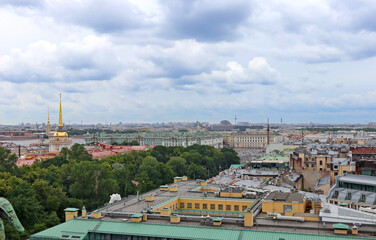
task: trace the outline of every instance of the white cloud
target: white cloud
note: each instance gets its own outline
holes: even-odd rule
[[[0,33],[4,36],[0,50],[0,123],[43,120],[48,105],[56,106],[58,93],[63,92],[66,118],[75,121],[127,121],[194,120],[207,117],[211,120],[218,120],[239,110],[245,116],[263,118],[266,111],[283,112],[303,119],[302,112],[314,117],[316,112],[339,112],[350,119],[357,119],[354,109],[363,109],[360,115],[365,118],[366,109],[370,109],[368,117],[376,107],[374,99],[376,52],[376,25],[373,20],[376,9],[376,5],[370,1],[360,1],[356,3],[337,1],[257,1],[213,2],[204,0],[167,2],[154,0],[140,1],[122,1],[110,0],[103,4],[97,0],[63,1],[54,0],[40,1],[0,1]],[[322,121],[339,121],[333,113]]]

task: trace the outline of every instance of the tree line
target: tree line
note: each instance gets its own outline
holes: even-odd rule
[[[194,145],[186,148],[182,147],[168,147],[158,146],[146,151],[132,152],[125,154],[108,156],[99,160],[93,158],[85,149],[83,145],[75,144],[70,149],[63,148],[60,155],[45,161],[37,161],[33,166],[16,167],[17,156],[6,149],[0,147],[0,196],[7,198],[12,204],[26,231],[22,233],[18,232],[5,221],[6,234],[8,239],[27,239],[29,235],[51,227],[64,221],[64,209],[68,207],[82,208],[83,205],[90,211],[95,209],[109,201],[109,196],[114,193],[120,193],[122,197],[130,195],[135,195],[138,191],[142,193],[155,189],[161,185],[173,182],[173,177],[186,175],[191,179],[206,179],[216,175],[222,170],[227,169],[230,165],[239,163],[239,158],[234,150],[230,148],[216,149],[214,147]]]

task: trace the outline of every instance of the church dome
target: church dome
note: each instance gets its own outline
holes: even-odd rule
[[[53,136],[56,137],[68,137],[68,134],[65,132],[55,132]]]

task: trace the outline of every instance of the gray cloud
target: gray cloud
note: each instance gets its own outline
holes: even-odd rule
[[[167,2],[165,20],[162,31],[163,37],[170,37],[178,39],[195,39],[199,41],[207,41],[215,42],[225,40],[234,40],[240,36],[237,29],[249,16],[251,13],[250,5],[243,1],[214,1],[216,2],[198,0],[194,1],[175,0]]]
[[[0,0],[0,6],[3,5],[5,5],[17,7],[41,7],[45,5],[45,0]]]
[[[103,33],[110,33],[128,30],[136,29],[148,23],[147,16],[136,7],[127,1],[123,1],[109,0],[105,2],[98,0],[84,0],[82,1],[62,1],[58,3],[51,4],[48,9],[49,12],[47,14],[52,16],[58,21],[64,23],[68,23],[93,29],[98,32]]]

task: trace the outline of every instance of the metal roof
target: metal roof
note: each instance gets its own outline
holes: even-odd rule
[[[67,208],[63,210],[67,212],[72,212],[79,211],[79,209],[75,208]]]
[[[156,224],[123,222],[107,221],[76,219],[72,219],[72,220],[30,236],[30,240],[57,239],[68,239],[61,236],[63,235],[74,236],[82,238],[86,236],[88,232],[95,233],[103,233],[134,236],[157,237],[181,239],[206,240],[229,240],[234,239],[241,240],[245,239],[260,240],[271,239],[271,240],[283,238],[290,240],[309,240],[314,239],[321,240],[334,239],[338,240],[361,239],[365,239],[367,238],[362,238],[322,235],[295,233],[272,232],[234,229],[207,227],[186,226],[178,225],[170,225]]]
[[[335,229],[339,229],[348,230],[349,228],[350,227],[346,224],[333,224],[333,228]]]
[[[367,185],[376,186],[376,177],[374,176],[360,175],[349,174],[345,175],[337,177],[338,181],[345,182],[354,183],[363,185]]]

